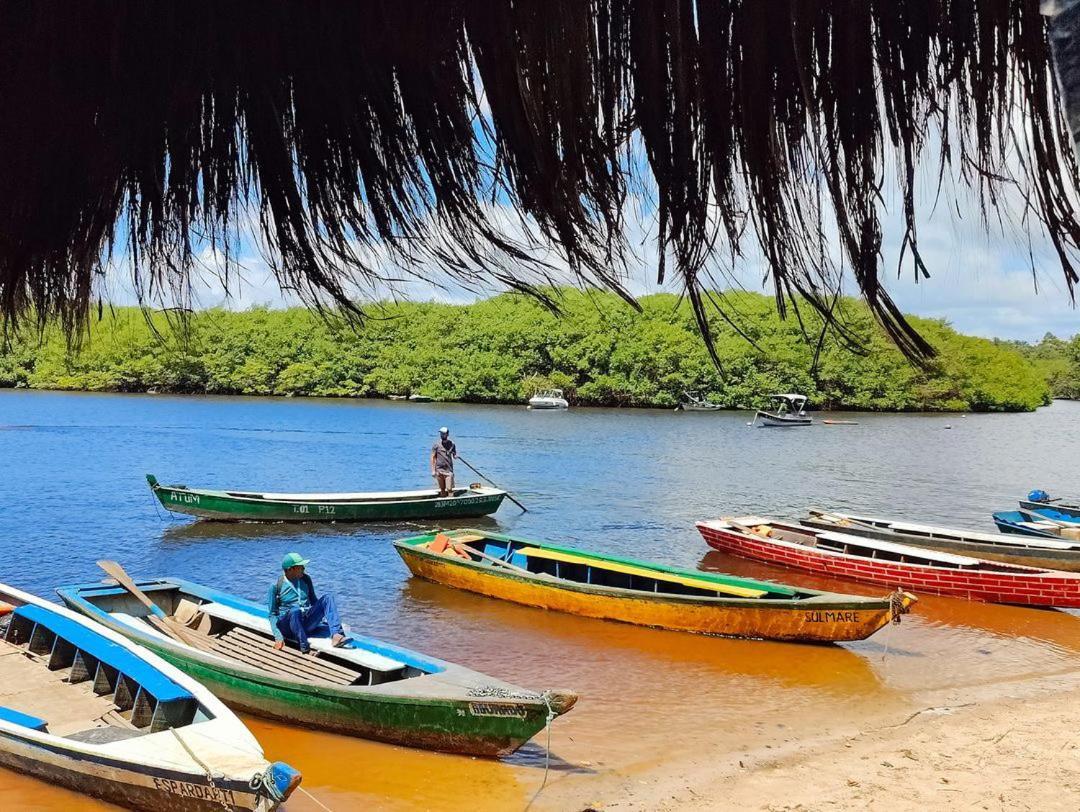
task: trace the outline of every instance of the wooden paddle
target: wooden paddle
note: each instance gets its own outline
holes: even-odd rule
[[[196,648],[200,647],[199,642],[189,635],[185,627],[168,617],[135,583],[119,563],[109,560],[98,560],[97,565],[132,595],[149,609],[151,614],[147,616],[147,620],[153,627],[177,641]]]
[[[1072,522],[1067,522],[1049,517],[1034,511],[1022,508],[1017,511],[1034,521],[1041,522],[1045,522],[1058,527],[1080,527],[1080,523]]]
[[[527,575],[534,576],[538,573],[533,573],[526,569],[506,561],[490,555],[471,547],[464,547],[451,538],[449,543],[452,548],[467,555],[474,554],[483,559],[506,568]]]
[[[462,457],[459,455],[455,457],[475,473],[494,487],[504,490]],[[511,494],[507,490],[506,496],[524,512],[528,512],[528,509]]]

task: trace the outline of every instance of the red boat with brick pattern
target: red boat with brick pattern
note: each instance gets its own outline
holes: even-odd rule
[[[820,531],[754,516],[698,522],[697,526],[706,542],[714,549],[741,557],[873,584],[925,593],[955,596],[977,601],[1043,607],[1080,608],[1080,573],[1066,572],[1007,564],[828,531]]]

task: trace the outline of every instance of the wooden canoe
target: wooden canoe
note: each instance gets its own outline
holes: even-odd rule
[[[1032,533],[1016,536],[943,528],[930,525],[840,513],[811,510],[808,517],[800,521],[803,525],[819,530],[833,530],[847,534],[945,552],[954,553],[1023,566],[1070,571],[1080,571],[1080,540],[1063,539],[1056,533]]]
[[[429,519],[475,518],[496,512],[506,495],[505,491],[477,484],[464,488],[456,488],[451,496],[440,497],[437,490],[426,490],[373,493],[283,493],[211,490],[190,488],[184,485],[161,485],[152,474],[146,476],[152,491],[165,509],[207,520],[226,521],[303,522],[363,522]]]
[[[142,590],[168,615],[185,624],[196,645],[184,645],[161,634],[146,622],[147,609],[122,589],[96,584],[60,588],[58,592],[65,603],[114,631],[149,648],[199,680],[233,708],[301,725],[408,746],[474,755],[499,756],[508,755],[545,727],[549,708],[557,715],[570,710],[577,698],[571,692],[532,692],[447,662],[374,639],[351,635],[343,647],[334,648],[327,637],[310,637],[315,656],[305,656],[293,649],[274,651],[266,607],[227,593],[180,579],[168,578],[137,582]]]
[[[590,617],[674,630],[740,638],[828,642],[863,639],[874,633],[914,602],[913,596],[873,598],[805,590],[779,584],[675,568],[587,552],[474,529],[416,536],[394,542],[411,573],[426,580],[530,606]]]
[[[697,526],[706,542],[718,551],[773,564],[885,586],[987,602],[1046,607],[1080,607],[1080,574],[1046,569],[1013,565],[838,532],[827,531],[752,516],[699,522]]]
[[[146,650],[64,608],[0,584],[0,727],[0,766],[125,807],[160,812],[220,812],[224,809],[268,811],[276,808],[299,784],[300,774],[283,763],[268,764],[257,741],[238,718],[203,686]]]

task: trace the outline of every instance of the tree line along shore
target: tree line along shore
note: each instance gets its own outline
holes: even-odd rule
[[[557,315],[528,296],[505,294],[468,304],[390,302],[369,306],[360,324],[302,308],[198,311],[180,320],[128,306],[104,311],[73,349],[58,326],[21,330],[0,347],[0,386],[58,390],[347,397],[423,394],[437,400],[491,403],[520,403],[542,388],[559,387],[575,405],[673,408],[688,390],[731,408],[755,407],[772,391],[797,391],[809,396],[813,408],[922,411],[1027,411],[1049,403],[1051,398],[1080,396],[1080,334],[1067,341],[1051,336],[1034,345],[964,336],[943,321],[912,318],[939,353],[925,369],[908,363],[877,326],[864,303],[843,298],[834,309],[850,340],[831,327],[822,334],[822,320],[806,305],[781,320],[771,297],[749,293],[725,293],[736,327],[717,317],[713,326],[721,370],[716,369],[698,333],[688,304],[670,293],[643,297],[639,313],[612,294],[558,288],[549,292],[561,310]]]

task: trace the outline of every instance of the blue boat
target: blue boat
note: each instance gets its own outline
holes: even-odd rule
[[[1031,516],[1017,511],[1000,511],[992,514],[993,521],[1000,532],[1009,534],[1031,536],[1043,538],[1060,539],[1060,527],[1051,522],[1044,522],[1032,520]]]
[[[1073,523],[1080,523],[1080,504],[1064,502],[1058,499],[1052,499],[1048,493],[1040,489],[1035,489],[1028,494],[1026,499],[1019,500],[1020,510],[1032,511],[1057,521]]]
[[[299,784],[300,774],[284,763],[268,764],[257,741],[242,722],[204,687],[148,651],[62,607],[0,583],[0,767],[128,808],[161,812],[208,812],[225,809],[270,812],[279,806]]]

